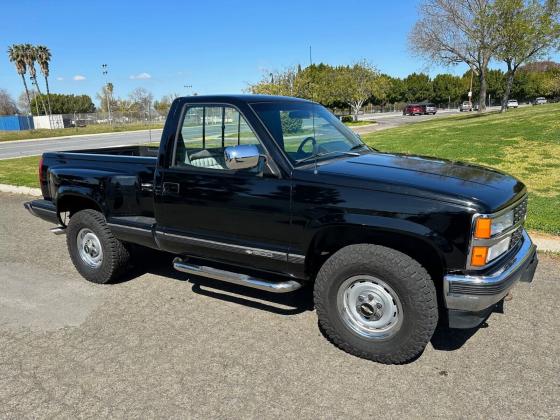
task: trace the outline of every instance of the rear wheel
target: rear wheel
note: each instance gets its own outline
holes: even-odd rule
[[[96,283],[106,283],[117,279],[127,269],[130,258],[130,253],[123,243],[114,237],[106,223],[105,218],[100,212],[91,209],[87,209],[78,212],[71,217],[67,230],[67,246],[73,263],[77,270],[86,280]]]
[[[436,293],[433,282],[424,268],[416,261],[401,252],[381,246],[365,244],[347,246],[332,255],[321,268],[317,277],[314,291],[315,305],[321,327],[334,344],[348,353],[364,358],[387,364],[405,363],[421,353],[433,335],[438,319],[438,311]]]

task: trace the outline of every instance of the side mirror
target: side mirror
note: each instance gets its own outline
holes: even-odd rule
[[[238,146],[225,147],[224,153],[225,163],[228,169],[237,170],[254,168],[259,165],[260,157],[260,152],[257,146],[253,145],[238,145]]]

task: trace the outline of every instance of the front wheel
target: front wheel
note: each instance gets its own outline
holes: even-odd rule
[[[130,258],[130,253],[123,243],[116,239],[107,225],[104,216],[99,212],[91,209],[87,209],[78,212],[71,217],[67,230],[67,246],[73,263],[77,270],[86,280],[96,283],[106,283],[116,279],[127,269]]]
[[[398,364],[408,362],[422,352],[432,336],[438,321],[438,310],[435,286],[427,271],[416,261],[403,253],[386,247],[367,244],[346,246],[331,256],[320,269],[315,284],[314,293],[315,305],[321,327],[336,346],[353,355],[386,364]]]

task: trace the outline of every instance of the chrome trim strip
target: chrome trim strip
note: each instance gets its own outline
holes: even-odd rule
[[[185,262],[179,258],[175,258],[173,265],[176,270],[186,273],[205,277],[226,282],[275,293],[285,293],[294,291],[302,287],[302,284],[293,280],[274,282],[256,278],[248,275],[226,271],[206,266],[201,266]]]
[[[502,299],[519,278],[519,270],[535,255],[536,247],[532,242],[525,229],[523,232],[523,242],[521,247],[511,260],[495,271],[489,274],[477,276],[478,275],[463,275],[449,274],[444,277],[444,295],[447,308],[468,311],[480,311],[489,307]],[[453,289],[463,291],[460,293],[454,293]]]
[[[305,255],[292,254],[288,254],[288,262],[296,264],[304,264],[305,260]]]
[[[151,228],[144,228],[132,226],[111,222],[107,222],[108,227],[114,227],[118,229],[122,229],[126,230],[127,229],[141,231],[151,233]]]
[[[248,247],[234,244],[230,244],[216,241],[182,235],[174,234],[158,230],[157,230],[155,235],[161,235],[165,237],[171,237],[179,239],[182,241],[195,245],[200,245],[217,249],[223,249],[227,251],[256,256],[270,258],[283,261],[287,261],[288,255],[287,253],[265,249]]]

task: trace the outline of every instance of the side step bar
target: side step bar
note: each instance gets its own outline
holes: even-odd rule
[[[173,263],[174,268],[179,271],[190,274],[201,276],[235,284],[276,293],[286,293],[294,291],[302,287],[302,284],[294,280],[290,280],[279,282],[274,282],[255,278],[251,276],[218,269],[206,266],[201,266],[190,263],[187,263],[183,260],[177,257]]]

